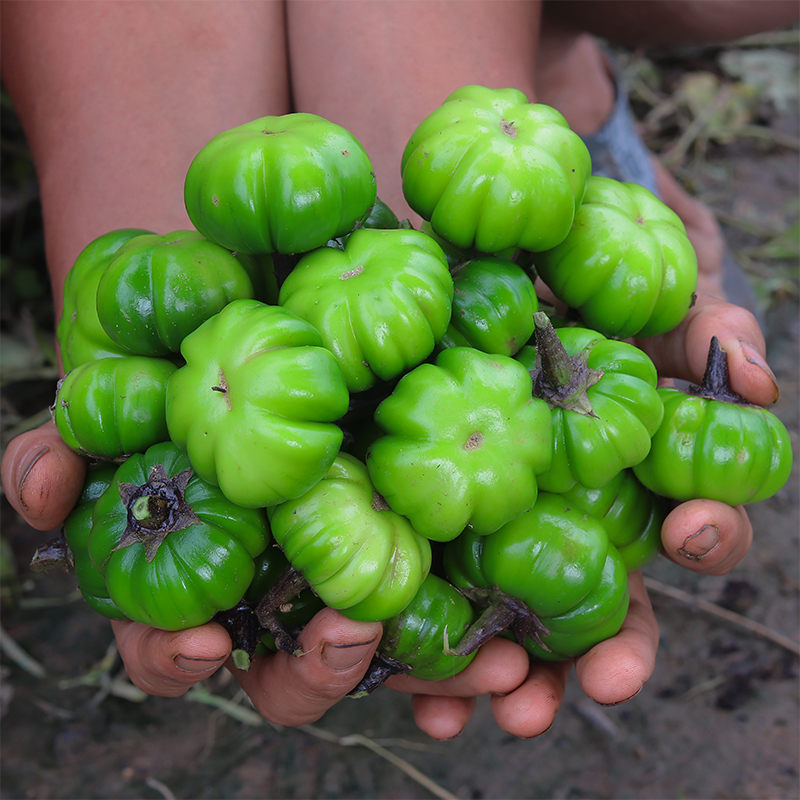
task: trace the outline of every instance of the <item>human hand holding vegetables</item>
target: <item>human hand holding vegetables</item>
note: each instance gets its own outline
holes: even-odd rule
[[[42,96],[51,86],[60,102],[39,104],[38,109],[57,109],[71,120],[68,137],[57,113],[42,125],[32,111],[26,117],[42,186],[50,263],[58,306],[65,275],[79,248],[99,234],[134,222],[148,229],[175,230],[186,227],[186,216],[174,202],[186,163],[205,141],[235,120],[256,119],[267,107],[272,114],[288,111],[288,92],[280,85],[286,74],[283,21],[258,15],[279,13],[282,4],[232,4],[226,13],[229,37],[195,8],[190,26],[178,11],[164,15],[159,26],[139,22],[135,36],[95,35],[92,24],[83,24],[70,41],[99,83],[96,96],[116,98],[98,116],[90,103],[71,104],[62,82],[49,79],[17,90],[15,99]],[[489,3],[488,18],[456,12],[460,20],[431,19],[424,32],[437,46],[426,48],[415,30],[413,46],[394,38],[392,72],[405,80],[418,74],[420,48],[442,63],[425,60],[425,80],[417,81],[419,92],[395,91],[380,69],[373,73],[383,83],[372,104],[352,107],[310,68],[304,77],[293,63],[293,89],[299,106],[324,114],[340,115],[386,169],[378,169],[384,196],[399,213],[401,194],[392,173],[408,134],[409,120],[419,119],[455,86],[478,80],[519,87],[533,97],[531,43],[535,36],[535,3],[528,4],[524,23]],[[392,687],[414,694],[414,713],[420,727],[438,739],[457,735],[471,715],[477,695],[492,693],[495,716],[500,727],[519,736],[534,736],[548,728],[561,701],[570,662],[529,666],[526,652],[512,642],[490,641],[467,669],[453,679],[431,684],[404,678],[391,679]],[[276,723],[297,724],[314,720],[353,687],[365,669],[380,634],[378,623],[354,623],[331,611],[320,612],[299,637],[306,656],[297,660],[283,653],[257,660],[249,673],[235,673],[261,712]],[[731,372],[737,391],[757,403],[775,400],[774,380],[739,351],[739,340],[751,341],[751,358],[764,360],[763,340],[754,322],[729,305],[716,306],[701,298],[682,328],[645,345],[662,373],[699,381],[711,331],[732,354]],[[177,696],[224,664],[232,646],[223,628],[213,623],[180,632],[166,632],[135,623],[113,623],[126,669],[135,683],[150,693]],[[13,441],[3,459],[3,483],[13,506],[35,527],[46,531],[59,525],[72,507],[83,482],[84,463],[48,427]],[[631,609],[620,633],[576,661],[578,675],[587,694],[601,702],[618,702],[635,694],[652,671],[658,632],[640,580],[633,578]],[[752,533],[744,511],[693,500],[675,510],[662,531],[667,556],[698,572],[722,573],[732,568],[748,550]],[[96,46],[106,41],[139,41],[148,35],[163,36],[160,49],[168,61],[158,69],[134,70],[136,52],[110,61]],[[292,48],[319,24],[327,43],[336,32],[315,7],[316,19],[292,28]],[[224,57],[210,60],[206,51],[180,46],[184,37],[201,36]],[[279,45],[271,49],[269,68],[259,58],[270,31],[279,33]],[[465,54],[461,42],[480,38],[459,26],[475,27],[486,45]],[[30,54],[42,52],[15,28],[8,36]],[[704,557],[695,548],[710,531],[713,545]],[[132,21],[116,15],[110,22],[130,34]],[[118,120],[132,106],[140,111],[122,127]],[[347,653],[350,665],[332,659],[326,662],[326,655]],[[157,75],[156,81],[138,83],[131,76]],[[378,36],[373,41],[378,51],[391,52]],[[342,10],[336,3],[337,23],[347,28]],[[148,145],[158,131],[160,145],[155,152]],[[359,113],[369,113],[369,124],[359,124]],[[237,10],[253,17],[234,21]],[[229,86],[239,86],[235,100],[230,97]],[[502,22],[512,22],[512,31],[502,31]],[[119,151],[140,157],[119,159]],[[345,58],[327,68],[348,65]],[[507,56],[498,66],[497,51]],[[294,19],[304,10],[292,7]],[[219,74],[219,62],[230,74]]]
[[[436,739],[456,736],[471,716],[477,695],[490,694],[497,724],[518,736],[535,736],[550,727],[561,702],[571,662],[528,664],[527,654],[515,643],[497,639],[484,648],[472,664],[456,677],[433,683],[406,677],[391,678],[386,685],[412,695],[416,723]],[[380,624],[355,622],[327,609],[316,616],[299,637],[306,655],[298,659],[283,653],[257,659],[250,672],[243,673],[230,666],[263,715],[284,725],[310,722],[345,695],[359,681],[380,638]],[[750,312],[702,295],[683,323],[671,333],[638,343],[651,355],[660,372],[699,383],[704,369],[708,342],[713,332],[729,354],[732,388],[753,402],[770,405],[778,398],[775,380],[764,359],[764,338]],[[181,632],[167,632],[132,622],[113,622],[119,648],[131,680],[150,693],[177,697],[224,665],[232,646],[225,630],[215,622]],[[83,484],[84,461],[64,444],[51,424],[16,438],[8,447],[2,463],[2,480],[10,501],[28,523],[41,531],[57,527],[71,510]],[[601,703],[618,703],[636,694],[652,672],[658,639],[657,626],[640,577],[631,575],[631,608],[620,632],[575,661],[577,675],[586,694]],[[665,556],[698,573],[726,574],[744,557],[752,541],[752,529],[745,510],[714,501],[694,500],[676,506],[661,529]]]

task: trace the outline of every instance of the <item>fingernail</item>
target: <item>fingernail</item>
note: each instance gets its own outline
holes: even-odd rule
[[[18,498],[20,505],[27,510],[28,507],[23,498],[23,493],[26,481],[30,473],[39,460],[50,451],[50,446],[45,446],[34,453],[21,469],[21,472],[18,485]]]
[[[715,550],[720,541],[720,531],[715,525],[704,525],[699,531],[693,534],[686,539],[678,550],[679,553],[688,559],[699,563],[704,557]]]
[[[174,659],[175,666],[182,671],[190,673],[197,674],[213,670],[220,666],[225,660],[225,656],[217,658],[189,657],[179,654]]]
[[[618,701],[610,703],[599,703],[597,704],[603,707],[613,707],[629,701],[637,696],[641,691],[643,687],[641,685],[635,692],[628,697]]]
[[[375,637],[367,642],[348,644],[340,644],[328,642],[324,643],[322,648],[321,657],[326,666],[334,670],[341,671],[350,669],[360,664],[368,654],[375,641]]]
[[[747,361],[760,369],[765,373],[772,383],[774,388],[774,398],[772,403],[776,403],[780,397],[780,391],[776,377],[771,369],[759,352],[750,344],[741,340],[739,342],[743,355]]]

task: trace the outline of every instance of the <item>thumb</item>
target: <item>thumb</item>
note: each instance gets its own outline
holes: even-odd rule
[[[9,444],[0,463],[0,474],[4,491],[11,505],[29,525],[38,530],[51,530],[59,526],[66,518],[74,506],[82,490],[86,472],[86,460],[68,447],[61,438],[53,422],[49,422],[40,427],[17,436]]]
[[[680,325],[667,333],[657,337],[637,339],[637,343],[653,360],[661,377],[676,378],[698,383],[702,380],[711,338],[716,336],[723,351],[727,353],[731,389],[752,403],[767,406],[777,402],[779,395],[777,381],[765,358],[766,347],[763,335],[754,316],[747,310],[707,295],[698,295],[697,302]]]
[[[224,664],[231,651],[231,640],[224,628],[216,623],[208,623],[202,626],[175,632],[165,631],[134,622],[113,621],[112,625],[116,636],[117,645],[127,673],[133,683],[148,694],[167,697],[176,697],[183,694],[196,683],[209,677]]]
[[[382,627],[379,623],[355,622],[327,607],[315,615],[298,637],[304,653],[298,657],[282,652],[263,658],[257,657],[248,672],[229,667],[262,716],[275,724],[293,726],[314,722],[357,685],[365,673],[381,637]]]

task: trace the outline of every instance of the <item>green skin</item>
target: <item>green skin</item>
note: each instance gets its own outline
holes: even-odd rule
[[[534,395],[545,399],[551,405],[554,431],[554,451],[551,467],[539,477],[539,489],[551,492],[565,492],[577,483],[592,489],[600,488],[621,471],[642,461],[650,450],[651,438],[660,424],[663,413],[663,404],[657,390],[657,372],[651,360],[643,351],[630,344],[605,338],[602,334],[585,328],[565,327],[554,330],[540,311],[537,315],[536,345],[526,345],[514,357],[534,374]],[[571,360],[564,361],[561,346]],[[537,346],[544,357],[538,357]]]
[[[370,445],[366,460],[374,484],[392,509],[408,518],[417,531],[435,541],[450,541],[469,524],[486,535],[532,507],[537,495],[537,475],[548,468],[552,454],[552,422],[547,404],[532,398],[530,374],[513,358],[486,354],[472,348],[456,347],[441,351],[434,364],[423,364],[401,378],[392,394],[378,406],[374,419],[385,433]]]
[[[79,589],[85,600],[95,611],[111,619],[124,620],[128,618],[110,598],[102,572],[96,568],[89,555],[88,543],[92,528],[92,518],[95,502],[111,486],[117,467],[111,464],[100,464],[89,468],[83,489],[75,507],[64,522],[63,531],[68,546],[72,554],[73,566]]]
[[[378,649],[383,654],[402,662],[410,667],[409,675],[426,680],[439,680],[454,676],[466,668],[475,656],[475,652],[462,656],[453,654],[449,649],[458,645],[464,635],[477,618],[475,609],[462,593],[445,580],[430,573],[423,582],[414,598],[401,613],[383,622],[383,633]]]
[[[473,649],[500,631],[491,624],[508,607],[519,608],[543,626],[535,635],[518,635],[529,653],[546,660],[561,660],[578,656],[618,632],[627,613],[629,594],[625,565],[616,548],[610,543],[602,522],[572,505],[560,496],[542,492],[531,510],[489,536],[481,537],[471,528],[445,547],[445,572],[448,580],[488,607],[483,617],[457,648]],[[516,621],[510,623],[501,615],[507,627],[514,629]]]
[[[225,495],[236,504],[250,508],[271,506],[302,495],[326,474],[342,444],[342,431],[335,423],[348,409],[349,395],[341,370],[316,329],[287,309],[250,300],[233,301],[184,340],[181,351],[187,363],[173,374],[167,386],[166,415],[170,438],[188,453],[194,469],[205,480],[219,485]]]
[[[218,612],[234,607],[242,598],[254,576],[254,560],[272,541],[263,509],[243,509],[233,504],[214,486],[193,475],[187,456],[169,441],[152,446],[144,454],[135,454],[119,467],[110,486],[95,503],[88,549],[93,564],[104,575],[110,600],[130,619],[165,630],[180,630],[204,624]]]
[[[379,621],[397,615],[411,601],[431,567],[431,543],[414,530],[406,519],[389,509],[372,484],[364,464],[351,456],[341,452],[323,479],[302,496],[269,509],[269,517],[274,537],[289,561],[327,606],[336,609],[349,618],[362,621]]]
[[[326,347],[335,355],[351,392],[359,392],[369,388],[379,380],[392,380],[416,366],[430,355],[436,343],[444,334],[450,319],[453,296],[453,284],[444,254],[436,241],[419,231],[398,229],[388,230],[363,228],[348,236],[343,249],[324,247],[307,254],[298,262],[281,287],[279,303],[313,325],[321,334]]]
[[[105,332],[98,317],[96,298],[98,284],[106,267],[120,248],[133,238],[151,233],[141,229],[122,229],[109,232],[92,241],[81,253],[66,277],[65,283],[63,312],[58,322],[56,334],[64,370],[68,372],[78,366],[93,360],[112,356],[131,355],[130,351],[118,344]]]
[[[638,480],[632,470],[626,468],[602,487],[593,489],[577,484],[560,495],[570,504],[601,520],[611,543],[617,548],[628,573],[640,569],[654,559],[662,549],[661,528],[668,511],[666,500],[645,488]]]
[[[202,323],[234,299],[254,298],[254,287],[249,272],[256,272],[255,259],[235,255],[194,231],[180,230],[163,235],[149,234],[136,237],[122,246],[106,266],[97,286],[97,312],[101,325],[110,338],[120,346],[137,354],[164,357],[179,352],[182,340]],[[251,261],[246,268],[243,261]]]
[[[460,249],[473,247],[484,253],[498,253],[510,247],[536,251],[554,248],[568,234],[591,172],[590,154],[580,137],[570,130],[562,114],[547,105],[529,103],[525,95],[516,89],[494,89],[472,85],[456,90],[416,128],[405,148],[401,162],[403,193],[411,208],[431,223],[433,230]]]
[[[307,252],[351,231],[371,210],[376,200],[376,182],[368,156],[359,142],[345,129],[314,114],[295,113],[261,118],[216,135],[195,157],[186,175],[184,196],[186,209],[193,226],[209,239],[230,250],[248,254],[271,253],[293,254]]]
[[[538,310],[538,301],[533,282],[521,267],[509,260],[495,256],[485,256],[465,262],[452,269],[454,288],[452,316],[449,327],[438,346],[442,349],[455,346],[469,346],[487,353],[512,356],[530,339],[534,329],[533,316]]]
[[[177,368],[170,360],[141,356],[120,356],[103,358],[85,363],[71,370],[59,384],[55,401],[51,411],[57,428],[64,442],[72,449],[91,458],[120,461],[135,452],[143,452],[151,445],[168,439],[166,419],[166,398],[168,381]]]
[[[681,502],[698,498],[712,499],[734,506],[757,502],[771,497],[785,485],[791,473],[793,454],[790,435],[782,422],[766,408],[750,404],[730,391],[726,356],[714,338],[710,348],[708,365],[702,384],[688,393],[672,388],[659,388],[664,407],[664,419],[654,435],[650,453],[634,470],[639,480],[654,492]]]
[[[454,677],[468,666],[476,655],[477,650],[464,654],[455,653],[452,648],[460,643],[477,619],[477,611],[462,592],[445,580],[431,573],[425,578],[415,596],[402,612],[383,621],[383,634],[377,650],[363,679],[347,696],[360,697],[367,695],[393,675],[405,674],[424,680],[441,680]]]
[[[656,196],[641,186],[594,175],[588,182],[585,196],[569,233],[561,243],[546,252],[536,254],[533,259],[538,273],[557,298],[579,312],[586,325],[610,337],[655,336],[669,331],[682,321],[693,303],[698,274],[697,257],[680,218]]]

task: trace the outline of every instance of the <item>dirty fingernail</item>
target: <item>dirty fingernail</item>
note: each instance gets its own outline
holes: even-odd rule
[[[27,510],[28,507],[23,498],[23,494],[27,479],[33,469],[40,459],[50,451],[50,446],[44,446],[33,454],[30,458],[22,467],[20,473],[18,487],[18,498],[20,505]]]
[[[744,341],[740,340],[740,344],[743,355],[747,361],[760,369],[765,373],[772,383],[774,388],[774,398],[773,403],[776,403],[780,397],[780,391],[776,377],[767,363],[755,347]]]
[[[197,674],[209,671],[218,668],[225,660],[225,656],[217,658],[190,657],[179,654],[174,659],[175,666],[182,671]]]
[[[637,696],[641,692],[643,687],[641,686],[634,692],[628,697],[621,700],[609,703],[599,703],[597,704],[603,707],[613,707],[629,701]]]
[[[720,541],[720,531],[715,525],[704,525],[699,531],[693,534],[686,539],[678,550],[679,553],[690,560],[698,562],[700,561],[717,547]]]
[[[340,671],[350,669],[361,663],[367,655],[375,641],[373,639],[367,642],[348,644],[339,644],[328,642],[324,643],[321,655],[323,662],[331,669]]]

